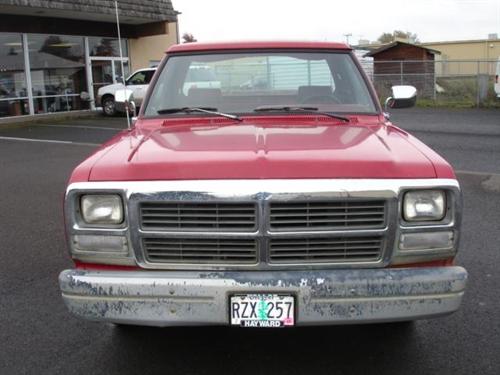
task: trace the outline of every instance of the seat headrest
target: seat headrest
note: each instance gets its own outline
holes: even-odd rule
[[[187,106],[206,107],[213,107],[218,108],[221,98],[222,94],[220,89],[216,88],[190,88],[188,92],[187,99]]]
[[[201,98],[212,97],[219,98],[222,96],[221,89],[215,88],[195,88],[193,87],[189,89],[188,94],[188,98]]]
[[[332,87],[330,86],[326,86],[313,85],[309,86],[300,86],[298,89],[298,96],[299,100],[304,99],[320,96],[330,96],[333,94]]]

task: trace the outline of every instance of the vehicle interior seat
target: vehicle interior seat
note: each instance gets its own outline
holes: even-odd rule
[[[333,95],[333,91],[331,86],[309,85],[311,86],[299,86],[298,89],[297,99],[298,103],[304,104],[318,102],[317,98],[331,98]],[[319,102],[323,102],[320,99]]]
[[[221,102],[222,94],[221,90],[217,88],[190,88],[188,92],[187,99],[188,106],[201,107],[213,107],[218,108]]]

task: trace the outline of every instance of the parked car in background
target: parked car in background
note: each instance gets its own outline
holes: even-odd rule
[[[147,91],[148,86],[157,68],[147,68],[138,70],[131,75],[126,81],[127,92],[132,96],[137,107],[140,107]],[[99,88],[96,100],[97,105],[103,107],[103,113],[108,116],[112,116],[120,112],[126,111],[123,105],[117,105],[116,100],[116,94],[118,90],[125,90],[125,85],[121,83],[109,85]]]
[[[245,327],[289,327],[297,325],[348,324],[414,320],[450,314],[459,308],[465,290],[467,271],[453,262],[458,250],[462,211],[461,190],[452,167],[433,150],[389,121],[388,109],[414,106],[417,90],[410,86],[394,86],[384,112],[371,83],[348,45],[337,43],[287,42],[245,42],[204,44],[190,43],[170,47],[132,129],[114,137],[74,170],[67,188],[65,202],[66,233],[74,267],[61,273],[59,279],[64,301],[74,315],[95,321],[152,326],[207,325],[231,325]],[[272,72],[264,84],[245,84]],[[201,72],[210,74],[207,80],[192,77]],[[206,86],[188,87],[196,82],[211,82]],[[210,69],[194,67],[210,64]]]

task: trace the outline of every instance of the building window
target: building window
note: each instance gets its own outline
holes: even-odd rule
[[[15,116],[89,109],[91,102],[81,99],[81,93],[93,90],[96,98],[98,88],[113,83],[123,82],[129,74],[128,43],[127,39],[122,40],[123,59],[121,59],[118,38],[88,37],[89,53],[86,57],[84,36],[32,34],[0,33],[0,117]],[[90,77],[86,77],[89,70]]]
[[[120,51],[119,46],[118,39],[114,38],[96,37],[89,37],[89,52],[91,57],[120,57]],[[123,57],[127,57],[128,53],[127,40],[122,38],[122,51]]]
[[[87,109],[89,104],[80,99],[81,92],[87,91],[85,64],[84,39],[80,37],[52,35],[29,34],[28,39],[28,44],[35,113],[43,113]]]
[[[0,33],[0,117],[24,115],[29,114],[25,69],[23,47],[21,34]]]

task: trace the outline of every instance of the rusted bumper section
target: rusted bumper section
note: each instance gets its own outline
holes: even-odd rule
[[[296,325],[362,323],[416,319],[432,317],[454,312],[459,308],[466,284],[467,272],[462,267],[436,267],[432,268],[372,269],[274,272],[209,272],[129,271],[96,271],[66,270],[60,274],[59,281],[65,303],[73,314],[90,320],[156,326],[229,324],[229,298],[232,294],[251,293],[276,293],[291,294],[296,297]]]

